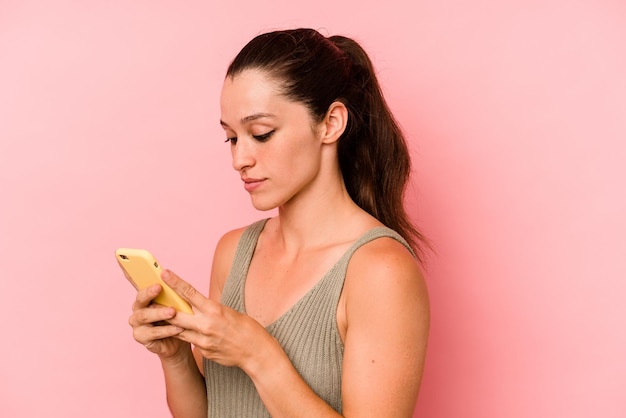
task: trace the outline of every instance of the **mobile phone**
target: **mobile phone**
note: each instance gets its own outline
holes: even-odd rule
[[[159,304],[175,308],[178,311],[193,314],[191,306],[179,295],[161,279],[161,274],[162,270],[159,264],[153,255],[148,251],[144,249],[124,248],[120,248],[115,251],[117,262],[123,271],[125,276],[138,291],[157,283],[161,285],[162,291],[153,301]]]

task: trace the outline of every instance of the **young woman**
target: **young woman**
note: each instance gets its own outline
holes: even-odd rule
[[[170,410],[175,417],[330,417],[411,417],[414,409],[423,368],[428,333],[429,313],[427,293],[414,250],[422,238],[410,224],[403,207],[403,193],[410,171],[406,143],[382,95],[368,56],[355,41],[341,36],[326,37],[309,28],[261,34],[244,47],[228,68],[221,96],[221,121],[232,155],[232,163],[257,210],[278,209],[278,216],[224,234],[215,251],[208,299],[167,269],[163,280],[192,304],[194,316],[151,303],[161,289],[158,285],[138,292],[130,321],[135,339],[161,358]]]

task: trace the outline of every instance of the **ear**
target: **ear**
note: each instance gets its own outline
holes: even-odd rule
[[[345,105],[341,102],[335,101],[329,107],[324,119],[321,124],[320,129],[321,138],[323,143],[328,144],[336,142],[345,131],[348,119],[348,111]]]

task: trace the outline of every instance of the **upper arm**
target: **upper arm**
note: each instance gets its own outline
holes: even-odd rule
[[[414,409],[424,364],[429,324],[429,306],[426,286],[417,263],[407,250],[395,240],[382,238],[365,245],[355,253],[348,269],[344,291],[346,329],[342,384],[343,411],[346,416],[401,417],[411,417]]]
[[[245,228],[241,228],[227,233],[221,237],[216,246],[213,258],[209,288],[209,299],[219,303],[221,298],[223,288],[229,273],[239,240]],[[203,361],[202,355],[194,346],[193,353],[194,357],[199,370],[204,376]]]

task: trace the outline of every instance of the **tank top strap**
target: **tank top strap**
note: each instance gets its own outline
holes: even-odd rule
[[[365,232],[360,238],[355,241],[338,262],[335,267],[339,269],[345,273],[348,265],[354,253],[364,245],[376,239],[386,237],[394,239],[402,244],[411,254],[416,259],[416,254],[406,240],[398,233],[392,229],[384,226],[373,228]]]
[[[245,279],[260,235],[268,219],[263,219],[253,223],[246,228],[241,236],[236,249],[235,254],[228,277],[224,285],[221,302],[226,305],[241,312],[245,312],[244,289]]]
[[[232,273],[239,276],[246,273],[253,255],[260,235],[268,219],[262,219],[250,225],[244,230],[237,246],[232,266]]]

